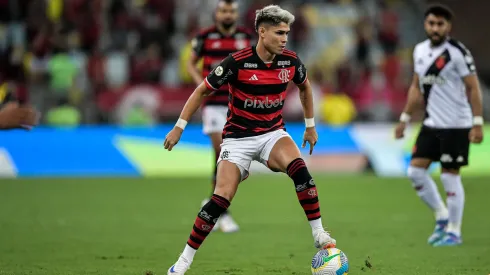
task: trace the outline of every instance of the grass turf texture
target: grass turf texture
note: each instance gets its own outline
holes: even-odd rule
[[[0,274],[45,274],[49,275],[94,274],[165,274],[168,267],[174,263],[186,242],[202,199],[209,193],[209,179],[44,179],[0,180]],[[490,274],[490,221],[488,217],[488,197],[490,186],[486,178],[465,178],[467,203],[463,227],[464,245],[457,248],[432,248],[425,243],[433,227],[433,215],[418,198],[406,179],[383,179],[370,176],[317,176],[316,181],[319,191],[324,222],[338,242],[338,247],[347,254],[351,266],[349,274],[395,274],[399,275],[424,274]],[[292,182],[285,175],[275,176],[254,175],[241,185],[231,210],[241,227],[241,232],[234,234],[212,233],[198,252],[189,275],[206,274],[311,274],[309,270],[310,262],[315,252],[309,226],[296,198]],[[369,256],[372,268],[366,267],[365,261]]]

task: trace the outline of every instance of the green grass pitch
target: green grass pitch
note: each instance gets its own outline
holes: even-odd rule
[[[185,244],[202,200],[209,192],[209,179],[44,179],[0,180],[0,274],[26,274],[67,275],[114,274],[118,275],[165,274],[169,266],[174,263]],[[350,264],[350,274],[402,275],[467,274],[490,274],[490,228],[489,201],[490,187],[488,178],[465,178],[466,204],[463,232],[464,245],[456,248],[432,248],[425,243],[433,227],[433,215],[418,198],[407,180],[379,178],[372,176],[336,176],[316,175],[315,179],[318,186],[324,223],[337,240],[338,247],[347,254]],[[311,274],[309,266],[315,252],[309,226],[296,198],[292,182],[286,176],[253,175],[243,182],[230,209],[241,226],[241,232],[234,234],[212,233],[198,252],[189,275]],[[365,267],[365,260],[369,257],[372,268]]]

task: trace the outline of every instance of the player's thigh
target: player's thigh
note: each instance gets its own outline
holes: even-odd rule
[[[282,130],[275,133],[264,147],[262,150],[260,157],[262,162],[266,165],[273,171],[286,172],[288,166],[294,159],[302,157],[299,149],[292,139],[289,134]]]
[[[433,129],[424,126],[421,128],[412,151],[412,157],[410,163],[411,166],[422,168],[428,168],[433,161],[438,161],[440,156],[440,141],[437,130]]]
[[[235,194],[238,183],[244,180],[248,177],[251,163],[255,155],[257,150],[254,144],[248,140],[232,139],[225,139],[221,145],[221,151],[217,163],[218,167],[217,169],[215,193],[228,199],[231,200]]]
[[[469,164],[469,151],[470,143],[468,135],[469,135],[470,129],[448,129],[446,130],[442,130],[441,135],[441,143],[440,147],[441,153],[440,160],[441,166],[444,172],[458,173],[460,168]]]
[[[232,201],[236,193],[238,186],[241,181],[242,177],[242,172],[239,166],[235,163],[225,160],[219,162],[217,171],[216,184],[214,194],[216,194],[227,199],[227,200]]]

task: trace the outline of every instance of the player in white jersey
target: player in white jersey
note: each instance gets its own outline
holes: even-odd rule
[[[409,91],[406,105],[400,117],[400,122],[395,131],[395,135],[398,139],[403,137],[405,128],[418,102],[423,100],[425,104],[425,118],[413,150],[413,154],[407,173],[419,197],[434,211],[436,222],[436,228],[427,241],[434,246],[450,246],[462,244],[461,229],[465,197],[460,174],[460,168],[468,165],[469,147],[470,142],[481,143],[483,136],[482,99],[474,62],[470,53],[463,44],[449,37],[451,26],[452,13],[447,7],[440,5],[435,5],[428,8],[425,14],[425,29],[428,39],[416,45],[413,55],[414,61],[414,77]],[[434,160],[440,162],[442,167],[441,180],[447,195],[446,205],[443,201],[432,178],[427,171],[430,165]]]

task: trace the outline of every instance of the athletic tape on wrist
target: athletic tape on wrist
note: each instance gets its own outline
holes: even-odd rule
[[[316,126],[315,125],[314,118],[305,118],[305,124],[307,128],[312,127]]]
[[[188,122],[186,120],[182,119],[179,118],[176,124],[174,125],[184,130]]]

